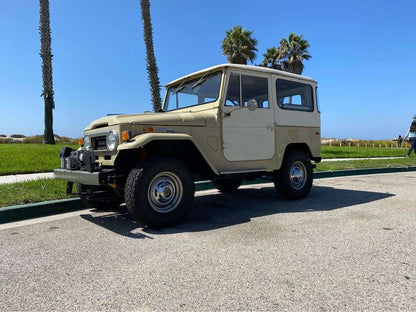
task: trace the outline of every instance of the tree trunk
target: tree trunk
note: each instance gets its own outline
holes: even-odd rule
[[[40,0],[40,24],[39,28],[41,43],[41,50],[40,55],[42,59],[42,67],[43,89],[42,95],[44,99],[44,104],[45,108],[44,113],[44,127],[45,125],[43,144],[55,144],[53,129],[53,109],[55,109],[52,74],[52,65],[51,40],[50,27],[49,4],[49,0]]]
[[[149,0],[140,0],[143,25],[143,30],[146,49],[146,53],[147,69],[149,80],[152,98],[153,109],[156,113],[161,108],[160,85],[158,74],[158,68],[156,63],[156,59],[154,53],[153,34],[151,21],[150,8],[150,4]]]

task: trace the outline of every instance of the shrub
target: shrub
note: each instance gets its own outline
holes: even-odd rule
[[[43,142],[43,135],[36,135],[28,137],[27,137],[23,135],[15,134],[9,137],[8,137],[4,135],[0,135],[0,144],[13,143],[36,144],[42,144]],[[67,137],[62,137],[58,135],[55,135],[55,142],[58,144],[78,145],[78,140],[76,139],[71,138]]]
[[[20,138],[26,138],[26,136],[21,134],[13,134],[9,137],[14,138],[22,139]]]
[[[78,139],[75,139],[67,137],[59,137],[59,143],[64,143],[74,145],[74,144],[77,145],[78,143]]]
[[[42,144],[44,139],[43,135],[34,135],[36,136],[26,137],[23,141],[23,143],[38,144]],[[72,144],[78,144],[78,143],[77,139],[74,139],[66,137],[62,137],[58,135],[55,135],[55,141],[57,144],[62,143],[74,145]]]
[[[42,144],[43,138],[43,136],[41,135],[34,135],[36,136],[26,137],[23,142],[23,143],[40,144]]]
[[[11,143],[11,139],[2,137],[0,137],[0,144]]]
[[[350,147],[348,146],[355,147],[374,147],[384,147],[397,146],[397,142],[393,142],[392,140],[368,140],[346,139],[330,139],[322,138],[321,141],[321,145],[326,146],[337,146]]]

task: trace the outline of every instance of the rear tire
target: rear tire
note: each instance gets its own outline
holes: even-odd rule
[[[211,181],[211,182],[215,188],[219,190],[221,192],[231,192],[235,191],[240,187],[242,183],[242,179],[240,178],[216,178],[212,180]]]
[[[301,151],[292,151],[286,155],[281,168],[277,172],[274,176],[274,183],[276,191],[282,196],[286,198],[296,200],[305,198],[307,196],[311,189],[313,181],[313,171],[311,162],[307,154]]]
[[[146,163],[141,166],[132,169],[128,176],[125,187],[125,196],[127,209],[133,219],[142,224],[154,228],[161,228],[174,225],[181,221],[189,211],[192,205],[194,197],[194,182],[192,178],[191,173],[187,166],[180,161],[172,158],[162,158]]]

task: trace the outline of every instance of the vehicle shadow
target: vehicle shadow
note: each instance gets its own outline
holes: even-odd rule
[[[141,239],[145,238],[154,239],[141,231],[142,227],[137,224],[136,222],[131,219],[125,206],[126,205],[121,206],[113,209],[109,209],[97,211],[97,214],[92,215],[90,214],[86,214],[80,215],[83,219],[93,223],[104,228],[120,235],[125,236],[130,238]]]
[[[340,189],[330,187],[314,186],[307,198],[297,201],[286,200],[279,196],[273,187],[264,187],[260,189],[250,188],[240,189],[233,193],[220,193],[200,194],[195,197],[193,207],[189,215],[178,226],[159,230],[153,230],[147,227],[143,228],[129,218],[126,208],[122,206],[110,214],[98,215],[82,215],[81,217],[118,234],[133,238],[151,238],[144,234],[163,235],[176,233],[208,231],[249,222],[253,218],[282,213],[295,213],[317,211],[329,211],[371,202],[394,196],[394,194],[352,190]]]

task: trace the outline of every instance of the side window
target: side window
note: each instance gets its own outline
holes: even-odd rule
[[[277,102],[281,108],[286,109],[308,111],[314,111],[313,91],[311,85],[296,82],[279,79],[276,80]]]
[[[244,107],[247,106],[248,101],[252,99],[256,100],[259,108],[269,108],[268,89],[268,78],[257,77],[244,75],[231,74],[229,80],[226,99],[225,106],[240,106]]]
[[[225,106],[240,106],[240,96],[241,98],[240,91],[240,75],[232,74],[230,74],[228,85],[226,100],[225,102]]]
[[[247,102],[251,99],[256,99],[260,109],[262,105],[259,105],[265,101],[268,101],[268,78],[249,76],[242,75],[242,90],[243,106],[247,106]]]

